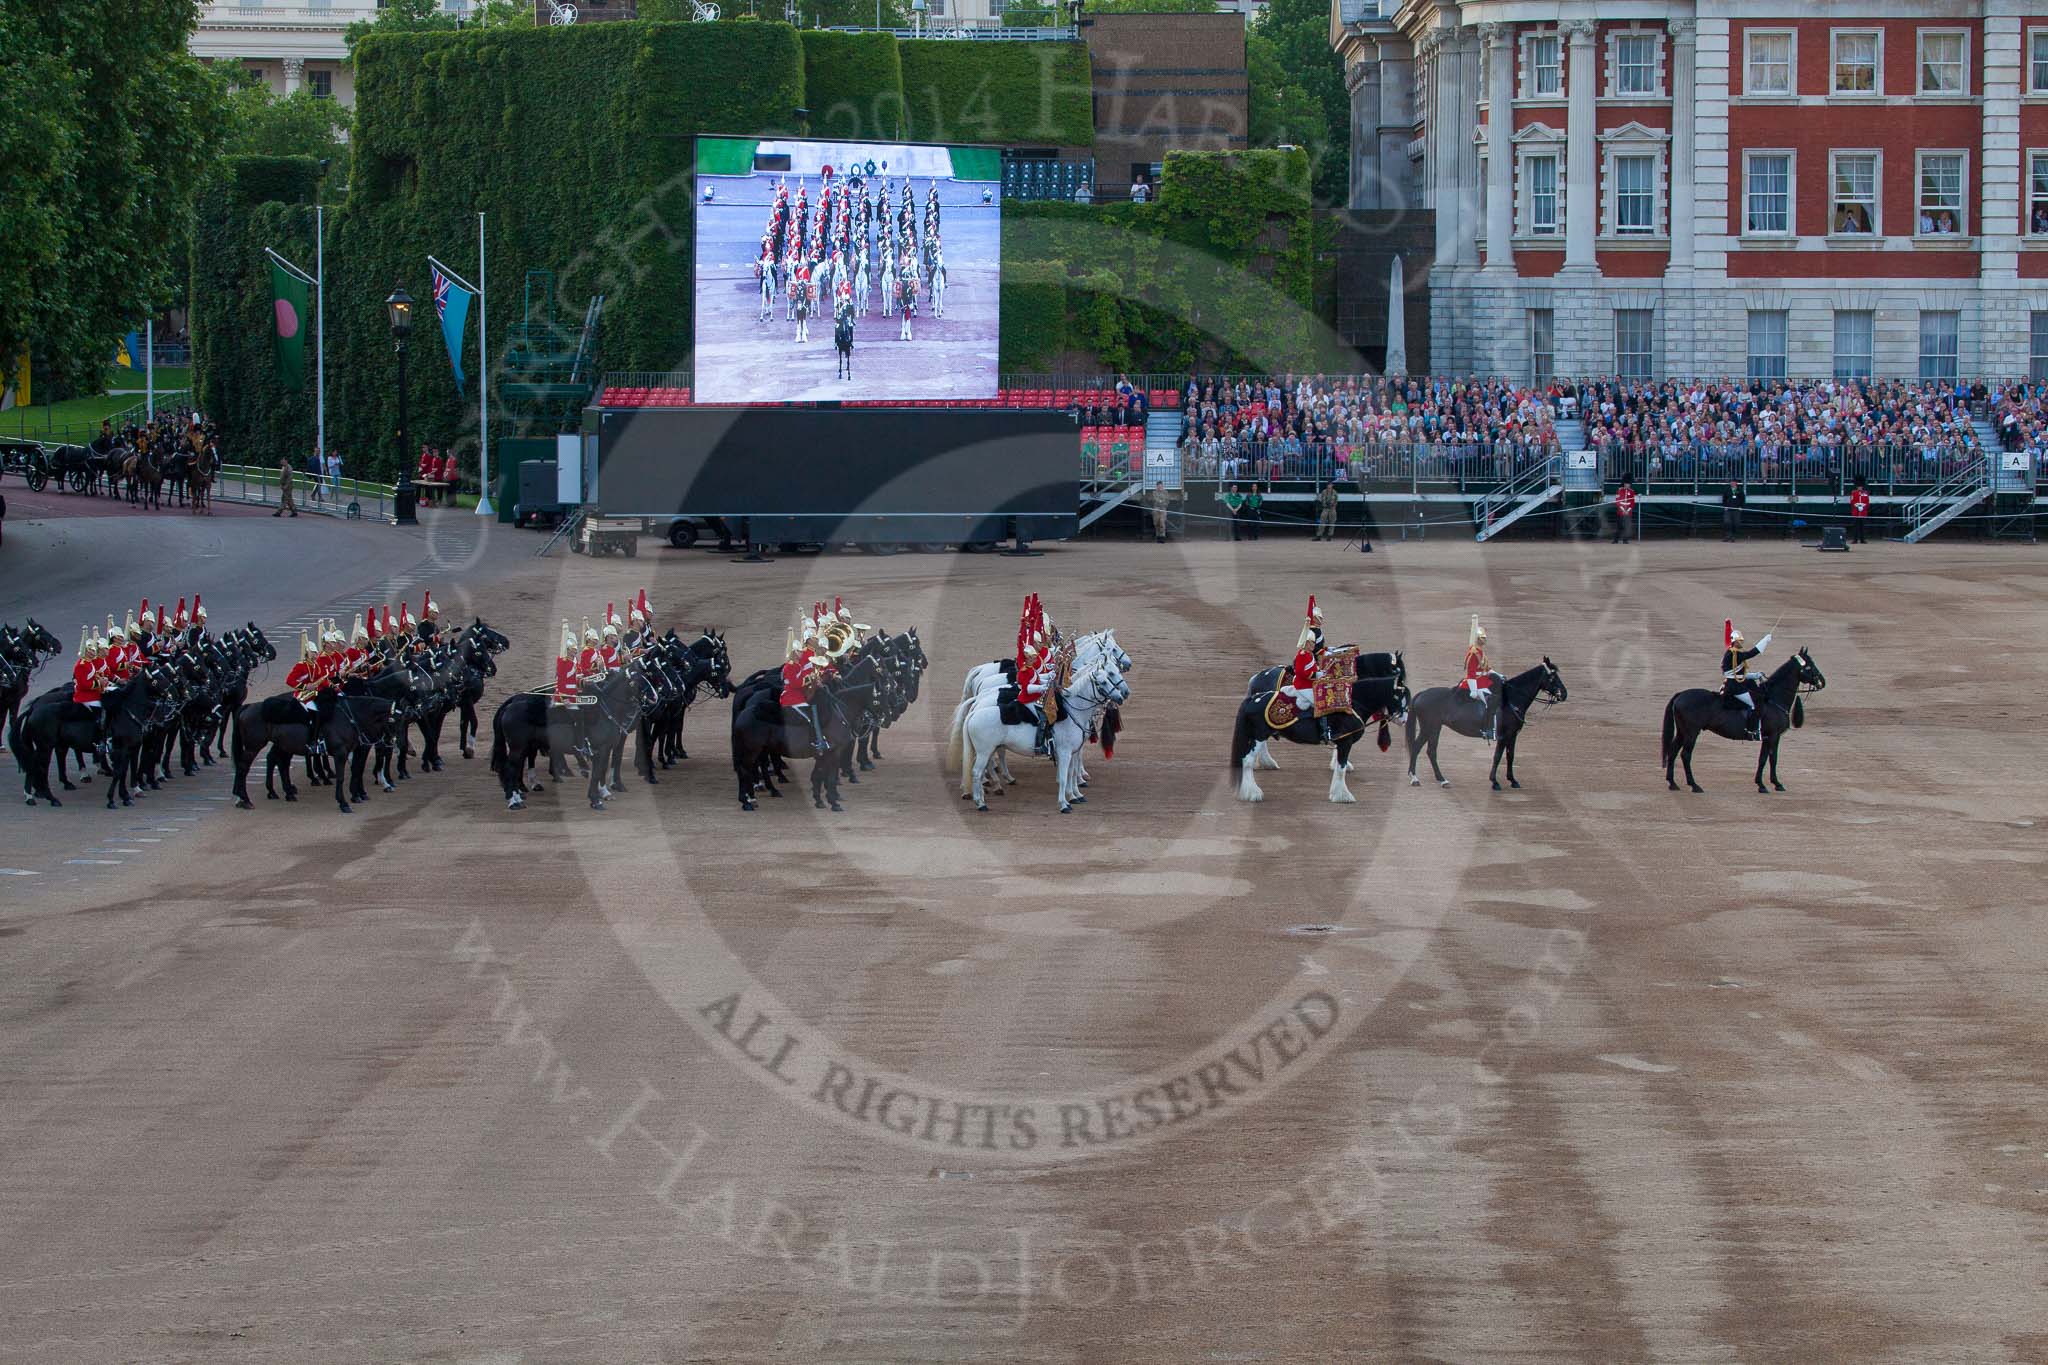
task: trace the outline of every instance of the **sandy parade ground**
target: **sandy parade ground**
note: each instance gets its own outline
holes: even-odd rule
[[[1303,542],[1056,545],[1038,560],[942,555],[788,557],[746,566],[704,551],[535,559],[536,537],[449,514],[415,533],[321,520],[86,517],[22,509],[7,523],[0,622],[35,614],[61,638],[140,597],[203,590],[216,625],[255,620],[295,647],[299,623],[430,586],[455,620],[479,615],[514,638],[490,700],[544,678],[558,628],[648,588],[662,627],[724,629],[740,673],[774,661],[799,606],[842,594],[862,622],[919,629],[934,667],[840,815],[790,796],[738,811],[720,701],[691,711],[688,761],[594,814],[566,787],[509,813],[479,755],[341,816],[322,794],[232,811],[219,767],[113,813],[96,783],[57,809],[7,804],[0,834],[0,1361],[2048,1361],[2048,1126],[2042,1121],[2044,788],[2031,682],[2044,672],[2040,559],[2026,547],[1875,545],[1834,557],[1780,543],[1390,545],[1369,557]],[[1553,658],[1571,700],[1537,712],[1521,744],[1521,791],[1489,791],[1479,744],[1445,739],[1447,789],[1407,784],[1402,739],[1357,753],[1352,805],[1330,804],[1324,755],[1284,746],[1258,806],[1236,800],[1228,731],[1249,672],[1286,656],[1312,591],[1336,641],[1404,651],[1416,687],[1452,681],[1474,611],[1508,671]],[[1061,816],[1041,762],[977,815],[939,759],[964,670],[1012,646],[1020,597],[1034,589],[1069,628],[1113,626],[1136,665],[1115,758],[1091,749],[1088,803]],[[1807,645],[1829,681],[1784,747],[1785,794],[1757,795],[1747,746],[1703,740],[1699,795],[1666,792],[1656,761],[1661,706],[1677,688],[1711,685],[1724,615],[1784,650]]]

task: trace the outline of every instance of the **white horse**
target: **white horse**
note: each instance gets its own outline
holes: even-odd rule
[[[930,278],[930,287],[933,317],[940,318],[944,317],[944,299],[947,285],[946,270],[942,252],[938,252],[934,255]]]
[[[773,262],[765,256],[755,262],[755,271],[758,278],[760,294],[760,308],[757,321],[771,321],[773,300],[775,289],[775,268]]]
[[[1052,728],[1052,744],[1057,776],[1057,800],[1060,813],[1069,813],[1074,805],[1087,799],[1081,794],[1075,762],[1098,710],[1129,698],[1128,686],[1113,664],[1102,660],[1065,691],[1065,709]],[[1036,742],[1036,726],[1029,724],[1005,725],[994,692],[963,701],[955,710],[948,746],[949,754],[957,752],[969,781],[969,795],[978,810],[986,812],[984,787],[990,765],[1004,748],[1028,749]]]
[[[1134,667],[1132,659],[1117,643],[1112,628],[1077,637],[1072,664],[1074,676],[1103,661],[1110,662],[1122,676]],[[1012,683],[999,663],[991,661],[970,670],[963,684],[962,702],[993,695]],[[999,750],[995,756],[993,770],[1003,785],[1016,785],[1016,779],[1008,767],[1006,750]],[[1076,753],[1074,779],[1078,787],[1085,788],[1089,781],[1084,750]],[[968,772],[963,768],[962,796],[967,799],[971,794]]]
[[[856,314],[863,317],[868,316],[870,309],[871,275],[869,253],[864,243],[858,253],[856,268],[854,274],[854,291]]]
[[[795,296],[795,278],[799,257],[793,249],[781,261],[781,278],[785,301],[786,312],[785,321],[795,320],[796,301]]]
[[[893,254],[885,251],[883,257],[880,285],[881,284],[882,316],[886,318],[893,315],[896,296],[896,279]]]

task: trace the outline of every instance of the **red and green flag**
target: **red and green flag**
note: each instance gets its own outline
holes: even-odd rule
[[[281,384],[294,391],[304,391],[306,377],[305,338],[309,293],[307,283],[272,260],[274,355],[276,376]]]

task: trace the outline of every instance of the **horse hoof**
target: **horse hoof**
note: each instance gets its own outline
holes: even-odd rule
[[[843,814],[844,809],[843,805],[835,801],[830,804],[830,810],[834,812],[842,812]]]
[[[846,781],[851,785],[859,785],[859,779],[856,775],[850,774],[846,774]]]
[[[508,799],[508,810],[516,811],[524,808],[525,802],[519,797],[516,795]]]
[[[1087,798],[1084,796],[1077,796],[1072,799],[1074,804],[1084,804]]]
[[[63,780],[60,785],[64,791],[75,791],[78,787],[68,780]]]
[[[1783,792],[1787,789],[1782,784],[1774,782],[1772,785],[1774,790],[1778,792]]]
[[[1072,806],[1064,804],[1059,809],[1059,813],[1066,814],[1071,812]]]
[[[1502,790],[1501,784],[1496,780],[1491,783],[1492,790],[1497,791]]]
[[[121,807],[132,807],[134,803],[133,800],[127,797],[123,797],[120,802]]]
[[[741,808],[743,812],[751,812],[757,809],[756,804],[750,801],[741,803]]]
[[[591,801],[590,806],[593,811],[605,811],[605,806],[604,801]]]
[[[1694,794],[1704,794],[1704,789],[1696,784],[1690,784],[1690,791]]]
[[[240,798],[235,803],[236,809],[249,810],[253,809],[253,804],[248,798]]]
[[[353,808],[349,805],[345,804],[341,804],[338,808],[339,813],[345,814],[349,814],[353,813]]]
[[[1419,777],[1411,775],[1410,784],[1413,787],[1418,787],[1421,785]]]
[[[814,808],[819,809],[825,809],[823,802],[814,798]]]
[[[1439,778],[1438,781],[1439,788],[1448,788],[1450,784],[1447,779],[1443,779]]]

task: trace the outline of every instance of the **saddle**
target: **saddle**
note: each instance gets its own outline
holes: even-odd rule
[[[1297,709],[1293,700],[1276,690],[1268,695],[1265,706],[1264,718],[1268,726],[1276,732],[1286,730],[1305,718]]]

